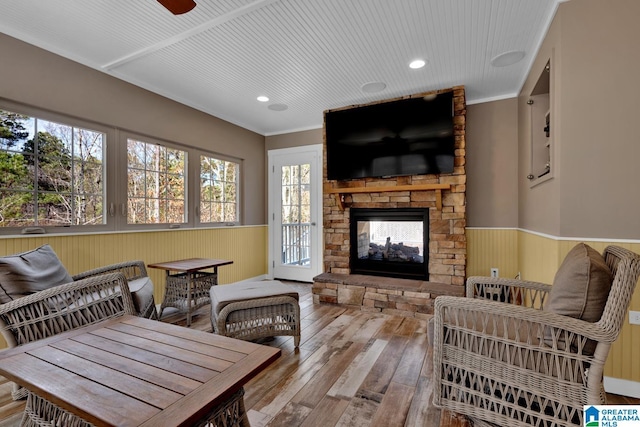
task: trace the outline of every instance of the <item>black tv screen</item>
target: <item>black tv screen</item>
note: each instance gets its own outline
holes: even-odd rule
[[[435,96],[417,97],[346,109],[325,112],[325,131],[328,180],[344,180],[371,177],[381,177],[409,175],[453,173],[454,162],[453,92],[447,92]]]

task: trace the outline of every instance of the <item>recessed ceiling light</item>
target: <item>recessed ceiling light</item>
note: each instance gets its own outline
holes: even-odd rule
[[[413,69],[418,69],[423,67],[427,64],[426,63],[424,60],[420,59],[416,59],[409,64],[409,67]]]
[[[270,99],[266,96],[258,96],[257,99],[259,102],[268,102],[269,100]]]
[[[362,85],[361,88],[362,91],[368,93],[372,93],[379,92],[385,89],[387,85],[383,82],[369,82]]]
[[[525,55],[524,51],[515,50],[513,51],[509,51],[498,55],[491,59],[491,64],[495,67],[505,67],[516,63],[523,59]]]
[[[284,104],[272,104],[267,107],[267,108],[274,111],[283,111],[288,109],[288,106]]]

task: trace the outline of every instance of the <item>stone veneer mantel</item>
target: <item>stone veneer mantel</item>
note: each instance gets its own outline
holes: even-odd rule
[[[335,194],[338,205],[341,210],[344,210],[344,196],[347,194],[364,193],[404,192],[417,191],[435,191],[436,199],[436,210],[442,210],[442,201],[441,190],[451,190],[451,184],[415,184],[413,185],[398,185],[394,186],[366,187],[335,188],[328,186],[325,191],[330,194]]]

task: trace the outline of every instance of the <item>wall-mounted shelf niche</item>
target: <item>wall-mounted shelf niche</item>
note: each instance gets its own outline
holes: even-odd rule
[[[551,111],[551,63],[549,60],[542,71],[536,84],[531,92],[527,103],[530,108],[530,170],[527,177],[530,182],[530,188],[553,177],[553,151]]]
[[[451,184],[417,184],[415,185],[383,186],[336,188],[326,186],[323,192],[330,194],[334,194],[338,205],[341,210],[344,210],[344,194],[365,193],[381,193],[390,192],[413,191],[435,191],[436,199],[436,208],[441,211],[442,207],[442,190],[451,190]]]

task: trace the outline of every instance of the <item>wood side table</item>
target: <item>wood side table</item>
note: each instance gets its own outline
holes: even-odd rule
[[[174,307],[187,314],[187,328],[191,323],[192,312],[205,305],[210,303],[209,288],[218,284],[218,266],[233,264],[233,261],[219,259],[192,258],[159,263],[149,264],[149,268],[166,270],[165,293],[159,312],[159,319],[165,307]],[[213,268],[213,272],[202,271]]]

